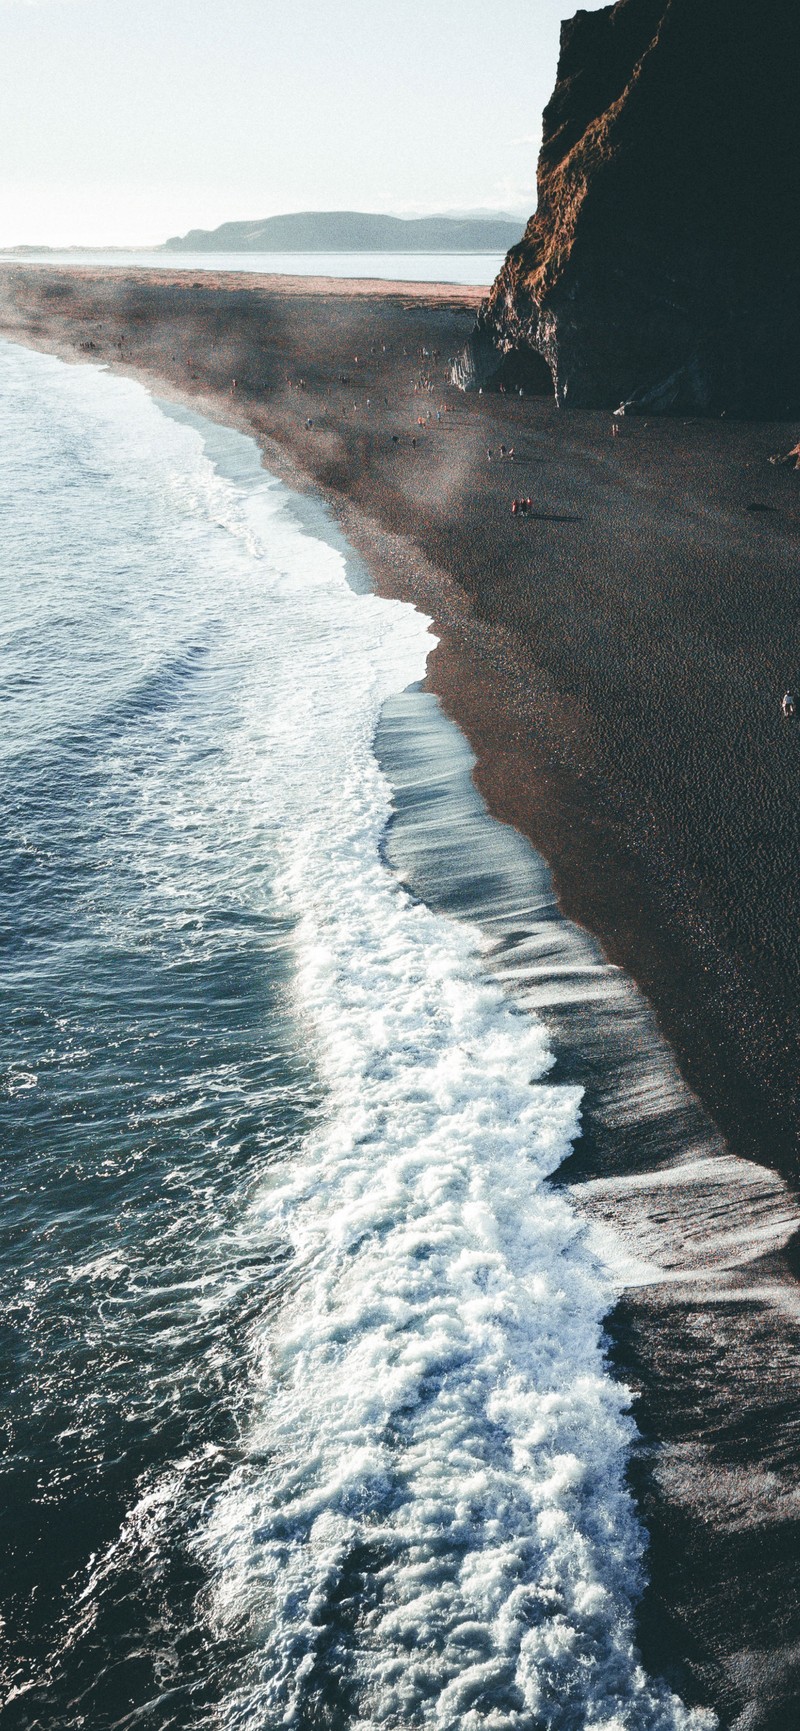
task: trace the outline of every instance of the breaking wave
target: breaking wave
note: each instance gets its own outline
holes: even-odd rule
[[[37,750],[26,745],[30,783],[41,791],[57,760],[81,792],[93,776],[104,873],[82,912],[97,943],[176,942],[185,985],[164,1004],[164,1039],[192,1005],[192,1063],[182,1104],[203,1122],[190,1199],[170,1222],[173,1290],[180,1290],[186,1384],[212,1351],[236,1441],[167,1433],[170,1449],[137,1477],[115,1532],[85,1564],[81,1604],[111,1592],[138,1546],[155,1575],[178,1542],[197,1571],[195,1612],[207,1633],[203,1664],[235,1651],[212,1721],[232,1727],[434,1726],[462,1731],[676,1731],[713,1723],[643,1673],[635,1645],[634,1609],[643,1584],[643,1539],[624,1478],[633,1431],[627,1394],[606,1369],[602,1322],[615,1294],[566,1198],[546,1183],[579,1133],[580,1090],[551,1082],[547,1037],[483,972],[480,932],[433,913],[403,890],[380,853],[392,796],[371,748],[382,704],[423,673],[432,641],[426,620],[408,606],[352,590],[341,551],[307,529],[301,505],[261,471],[249,441],[165,415],[135,384],[6,351],[74,430],[75,461],[99,517],[82,591],[66,598],[94,643],[76,686],[41,690]],[[236,971],[216,947],[220,905],[248,936],[248,959],[278,983],[273,1013],[318,1092],[313,1110],[282,1083],[280,1124],[252,1159],[217,1165],[231,1078],[230,1054],[203,1069],[204,991],[236,1009]],[[116,565],[114,606],[91,619],[115,531],[113,513],[126,490],[142,513],[157,500],[160,562],[127,593]],[[114,1254],[144,1278],[164,1227],[149,1213],[136,1246],[116,1240]],[[253,1084],[244,1058],[236,1071],[237,1113],[272,1111],[269,1078]],[[142,1352],[132,1312],[102,1296],[130,1363]],[[273,1272],[268,1301],[255,1302],[251,1271],[260,1261]],[[239,1304],[235,1346],[219,1320]],[[217,1463],[204,1477],[186,1466],[202,1456]],[[174,1723],[193,1724],[190,1690]]]

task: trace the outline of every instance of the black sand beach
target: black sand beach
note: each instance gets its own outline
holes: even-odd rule
[[[800,675],[796,563],[800,539],[800,485],[792,470],[770,466],[769,455],[796,442],[795,425],[628,418],[615,438],[605,412],[559,413],[546,398],[490,394],[468,399],[448,383],[448,359],[467,335],[480,292],[445,287],[210,277],[191,284],[161,273],[95,273],[15,268],[0,272],[0,327],[8,335],[137,372],[270,441],[270,457],[326,490],[356,544],[369,551],[380,585],[420,601],[444,635],[429,677],[477,750],[479,782],[492,809],[531,836],[553,866],[564,906],[646,990],[690,1080],[737,1149],[796,1177],[800,1147],[800,963],[798,887],[800,731],[782,722],[779,697]],[[525,521],[510,515],[515,495],[532,496],[534,513]]]
[[[640,1396],[636,1413],[645,1441],[635,1483],[652,1537],[652,1584],[642,1615],[643,1654],[690,1698],[711,1702],[735,1731],[788,1731],[796,1725],[800,1648],[796,1466],[800,1445],[799,1319],[792,1243],[797,1217],[788,1189],[798,1171],[800,732],[780,716],[780,694],[800,678],[796,561],[800,536],[800,477],[767,459],[797,441],[796,424],[624,419],[615,437],[606,412],[559,413],[548,398],[494,393],[466,398],[449,383],[449,360],[469,334],[480,292],[448,287],[176,275],[3,267],[0,271],[0,332],[17,341],[118,368],[258,437],[270,467],[298,485],[320,488],[384,591],[412,600],[433,616],[440,641],[428,679],[474,747],[477,781],[492,811],[527,834],[552,866],[562,905],[644,989],[685,1079],[646,1112],[605,1111],[600,1081],[587,1092],[587,1134],[564,1177],[583,1190],[586,1208],[650,1258],[649,1283],[633,1283],[610,1324],[616,1363]],[[566,1073],[580,1042],[553,1016],[555,1047]],[[618,1054],[631,1033],[624,1011],[603,1036]],[[512,516],[513,498],[532,498],[530,514]]]

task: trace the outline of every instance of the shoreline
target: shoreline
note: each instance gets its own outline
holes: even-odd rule
[[[794,1417],[786,1402],[798,1379],[792,1365],[798,1339],[795,1289],[783,1248],[797,1225],[783,1190],[760,1179],[732,1195],[730,1166],[714,1176],[714,1161],[724,1157],[713,1127],[682,1085],[647,1115],[640,1099],[626,1123],[620,1091],[615,1116],[597,1088],[587,1102],[587,1137],[563,1176],[602,1229],[625,1232],[634,1197],[633,1239],[664,1212],[668,1167],[682,1163],[688,1182],[674,1188],[678,1221],[698,1217],[707,1231],[699,1256],[661,1281],[631,1285],[610,1323],[615,1365],[639,1396],[635,1413],[645,1438],[632,1472],[641,1513],[651,1533],[651,1582],[640,1619],[645,1660],[691,1699],[714,1702],[726,1724],[788,1731],[797,1622],[786,1628],[796,1530],[787,1475]],[[642,896],[641,866],[627,856],[613,821],[597,822],[597,791],[609,792],[588,706],[558,688],[551,669],[531,660],[512,620],[492,617],[486,594],[459,582],[454,570],[463,539],[446,559],[447,521],[437,507],[437,488],[449,490],[444,509],[475,524],[469,488],[477,485],[503,553],[511,543],[500,485],[520,484],[522,465],[478,464],[483,450],[461,451],[459,464],[424,466],[411,445],[414,408],[457,393],[408,391],[371,425],[364,381],[337,388],[331,367],[313,382],[268,387],[279,400],[264,410],[263,385],[236,395],[203,375],[198,354],[188,357],[189,379],[150,352],[145,327],[118,357],[88,347],[62,308],[59,342],[53,340],[57,319],[25,337],[2,324],[3,334],[75,358],[112,363],[154,392],[255,436],[270,469],[297,490],[325,498],[344,534],[372,570],[379,592],[401,596],[431,614],[441,643],[429,661],[428,683],[477,753],[476,783],[492,814],[529,836],[554,865],[562,908],[599,935],[612,962],[640,946],[649,921],[654,955],[634,975],[671,968],[648,904],[626,908],[626,896]],[[354,295],[300,278],[300,300],[338,304],[351,339],[368,303],[392,325],[406,318],[445,332],[472,316],[462,296],[417,285]],[[561,431],[548,403],[507,404],[500,398],[455,404],[460,444],[507,426],[536,442],[525,474],[547,463],[546,448]],[[617,1040],[620,1077],[630,1054],[630,1003],[612,1009],[595,1057],[598,1076]],[[567,456],[599,467],[607,486],[609,465],[595,415],[570,432]],[[317,450],[304,421],[331,416],[331,395],[341,410],[355,396],[356,418],[348,436]],[[560,1000],[551,1009],[563,1065],[580,1049],[581,1021],[571,1032]],[[397,496],[387,484],[387,425],[395,418],[402,446]],[[761,1472],[781,1488],[758,1492],[746,1519],[740,1486]],[[540,736],[533,735],[523,699],[531,681],[546,722]],[[744,1239],[767,1221],[762,1257],[744,1257]],[[580,520],[577,511],[548,512],[552,535]],[[773,1165],[763,1130],[742,1151]],[[772,470],[764,484],[790,498],[791,478]],[[739,1435],[726,1440],[730,1399],[740,1402]],[[562,580],[570,554],[553,541],[548,548]],[[740,1602],[747,1582],[763,1595],[758,1611]],[[409,489],[421,507],[417,533],[407,522]],[[437,435],[425,422],[416,449],[428,452]],[[703,1175],[686,1169],[703,1138]],[[726,1376],[710,1371],[708,1355],[722,1357]],[[692,978],[681,971],[677,996],[690,992]],[[590,882],[599,860],[608,875],[601,885]],[[694,1409],[700,1388],[707,1405],[700,1422]],[[670,1018],[653,991],[662,1027]],[[755,1654],[749,1662],[743,1644],[747,1631]],[[720,1255],[707,1255],[716,1231]]]
[[[791,425],[629,421],[613,441],[605,413],[559,413],[548,399],[464,396],[444,382],[447,357],[468,334],[481,291],[426,284],[228,276],[183,284],[166,272],[112,273],[0,268],[0,330],[9,337],[115,367],[256,437],[273,470],[299,490],[319,490],[383,592],[416,601],[433,616],[440,641],[428,679],[477,752],[477,780],[493,814],[519,828],[549,860],[567,917],[597,934],[608,956],[638,980],[682,1068],[737,1153],[773,1164],[794,1183],[800,1174],[800,946],[786,928],[799,927],[797,782],[800,734],[781,725],[779,697],[800,667],[794,572],[800,533],[800,492],[792,472],[769,467],[767,456],[795,441]],[[509,503],[514,491],[538,493],[538,521],[513,524]],[[518,447],[514,465],[496,460],[501,442]],[[743,631],[752,639],[753,667],[743,665]],[[434,402],[442,421],[416,426]],[[736,835],[739,812],[748,816],[748,836]],[[764,810],[749,811],[761,786]],[[629,615],[644,606],[633,635]],[[413,390],[420,375],[435,389]]]
[[[681,1404],[695,1400],[696,1363],[681,1338],[681,1319],[691,1310],[690,1334],[700,1317],[715,1330],[719,1307],[752,1308],[760,1330],[771,1310],[785,1303],[781,1251],[799,1221],[788,1194],[766,1172],[730,1157],[712,1124],[686,1090],[642,996],[604,957],[592,938],[568,922],[558,905],[547,865],[518,831],[494,818],[474,783],[471,747],[424,680],[391,697],[381,710],[373,750],[392,789],[392,813],[381,852],[413,897],[482,934],[481,965],[519,1007],[547,1026],[556,1057],[548,1082],[580,1084],[587,1090],[581,1140],[550,1182],[565,1189],[590,1229],[590,1244],[622,1296],[606,1323],[609,1369],[633,1390],[637,1440],[631,1448],[630,1481],[639,1517],[649,1535],[648,1582],[635,1616],[646,1669],[690,1704],[721,1708],[749,1690],[731,1689],[724,1662],[697,1597],[697,1579],[673,1531],[675,1515],[690,1516],[673,1467],[661,1457],[658,1483],[653,1469],[668,1427],[657,1408],[665,1318],[673,1347],[679,1345],[670,1395]],[[297,493],[291,507],[298,520],[351,560],[347,580],[358,593],[371,586],[324,504]],[[773,1364],[766,1379],[755,1342],[742,1343],[741,1398],[768,1408]],[[693,1514],[698,1524],[708,1521],[717,1467],[702,1457],[695,1465]],[[724,1592],[719,1552],[730,1539],[725,1532],[705,1541],[716,1592]],[[737,1388],[734,1373],[722,1387],[706,1386],[712,1424]],[[756,1441],[757,1459],[742,1449],[737,1470],[752,1471],[763,1462],[763,1426]],[[203,431],[203,417],[180,408],[178,416]],[[741,1656],[741,1618],[733,1621],[735,1653]],[[613,1146],[614,1178],[600,1179]],[[777,1324],[774,1334],[786,1355],[793,1351]],[[686,1199],[691,1199],[692,1227],[686,1244]],[[642,1096],[658,1097],[657,1112],[642,1107]],[[742,1241],[752,1233],[760,1254]],[[632,1123],[630,1097],[638,1100]]]

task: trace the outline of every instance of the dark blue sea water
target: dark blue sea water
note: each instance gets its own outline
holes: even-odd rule
[[[432,911],[395,876],[385,844],[392,793],[372,747],[384,706],[421,677],[432,640],[419,613],[362,591],[335,539],[263,469],[249,440],[164,410],[136,384],[0,343],[0,772],[2,787],[0,1026],[3,1616],[4,1728],[436,1727],[443,1731],[669,1731],[705,1723],[642,1673],[632,1632],[644,1548],[624,1479],[632,1431],[625,1393],[606,1371],[601,1326],[614,1289],[565,1196],[546,1184],[579,1131],[580,1088],[551,1081],[547,1034],[486,973],[479,927]]]

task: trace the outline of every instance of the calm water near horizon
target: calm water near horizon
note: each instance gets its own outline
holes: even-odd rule
[[[606,1369],[602,1325],[615,1291],[565,1193],[547,1184],[579,1133],[580,1087],[553,1081],[546,1030],[489,976],[479,927],[434,911],[402,885],[386,845],[393,791],[375,755],[376,728],[391,714],[392,753],[412,782],[421,709],[398,698],[421,680],[433,638],[418,611],[374,595],[323,515],[264,472],[252,440],[157,403],[135,382],[0,342],[0,765],[3,835],[0,853],[0,1104],[4,1195],[0,1231],[4,1729],[62,1731],[434,1728],[445,1731],[700,1731],[711,1724],[642,1672],[633,1633],[645,1548],[625,1478],[634,1433],[626,1394]]]
[[[145,251],[117,252],[68,252],[59,253],[0,254],[0,262],[95,268],[142,268],[322,276],[427,282],[446,282],[462,285],[489,286],[505,261],[502,253],[449,254],[389,253],[197,253]]]

